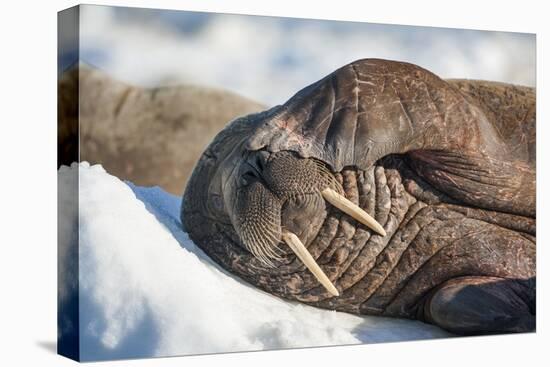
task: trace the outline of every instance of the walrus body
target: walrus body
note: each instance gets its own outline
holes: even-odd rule
[[[458,334],[473,334],[532,331],[535,327],[535,254],[536,222],[535,199],[535,95],[533,89],[497,83],[454,80],[446,81],[415,65],[383,60],[370,59],[353,62],[299,92],[283,105],[235,120],[219,133],[200,158],[185,190],[182,207],[182,223],[195,243],[224,268],[270,293],[324,308],[360,314],[414,318],[435,324]],[[342,194],[383,225],[384,235],[380,235],[324,200],[327,186]],[[295,233],[337,290],[330,293],[283,242],[284,233]]]
[[[69,165],[74,161],[81,160],[101,164],[110,173],[142,186],[159,186],[171,193],[180,195],[197,159],[216,133],[230,120],[242,115],[260,111],[266,107],[233,93],[211,88],[188,85],[170,86],[155,88],[140,88],[113,79],[102,71],[82,65],[71,68],[61,76],[59,84],[59,164]]]

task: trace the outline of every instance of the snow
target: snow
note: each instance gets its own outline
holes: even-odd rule
[[[80,54],[82,61],[98,67],[114,77],[132,84],[147,86],[189,83],[226,89],[268,105],[283,103],[300,89],[318,80],[338,68],[352,61],[363,58],[384,58],[415,63],[445,78],[463,78],[491,80],[535,86],[536,48],[535,35],[529,34],[361,23],[207,13],[84,5],[81,9]]]
[[[450,335],[436,327],[415,321],[360,316],[319,309],[277,298],[253,287],[227,273],[210,260],[182,231],[179,216],[180,198],[167,193],[157,187],[139,187],[110,175],[99,165],[90,166],[86,162],[70,167],[62,167],[58,172],[61,197],[74,195],[75,176],[79,181],[79,204],[78,217],[70,200],[60,204],[61,226],[67,234],[60,236],[60,277],[62,302],[76,287],[69,274],[75,252],[70,252],[78,225],[79,246],[80,346],[82,360],[94,360],[227,352],[411,340],[444,337]]]

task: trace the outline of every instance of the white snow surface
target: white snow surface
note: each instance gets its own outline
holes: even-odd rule
[[[142,86],[174,85],[188,83],[226,89],[270,106],[283,103],[299,90],[348,63],[361,58],[381,58],[411,62],[427,69],[444,78],[463,78],[492,80],[534,86],[536,79],[536,40],[534,34],[499,32],[332,21],[159,10],[83,5],[80,9],[80,51],[75,53],[85,62],[101,69],[117,79]]]
[[[226,352],[412,340],[445,337],[450,335],[434,326],[415,321],[355,315],[320,309],[280,299],[253,287],[223,270],[205,255],[183,232],[179,216],[181,198],[170,194],[157,187],[139,187],[109,174],[99,165],[91,166],[86,162],[62,168],[58,171],[61,194],[71,188],[62,186],[74,184],[75,170],[79,170],[79,199],[78,222],[69,209],[60,206],[60,213],[69,216],[64,221],[67,233],[74,233],[79,221],[79,240],[80,347],[82,360],[93,360]],[[72,259],[64,252],[71,246],[60,244],[60,279],[66,279],[66,289],[59,289],[64,298],[75,287],[62,270]],[[76,236],[60,236],[60,242],[69,241]]]

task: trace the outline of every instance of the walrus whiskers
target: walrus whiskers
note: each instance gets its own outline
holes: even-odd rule
[[[296,255],[304,264],[315,277],[331,294],[335,296],[339,296],[339,292],[330,280],[325,274],[314,259],[307,249],[300,240],[295,234],[290,232],[284,231],[282,234],[282,238],[285,243],[289,246]]]
[[[382,226],[373,218],[362,209],[358,206],[343,196],[332,189],[326,187],[321,193],[325,200],[363,224],[370,228],[384,237],[386,233]]]

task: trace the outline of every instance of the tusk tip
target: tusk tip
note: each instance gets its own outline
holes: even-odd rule
[[[328,292],[332,295],[336,297],[340,296],[340,294],[339,292],[332,282],[328,283],[323,285]]]

